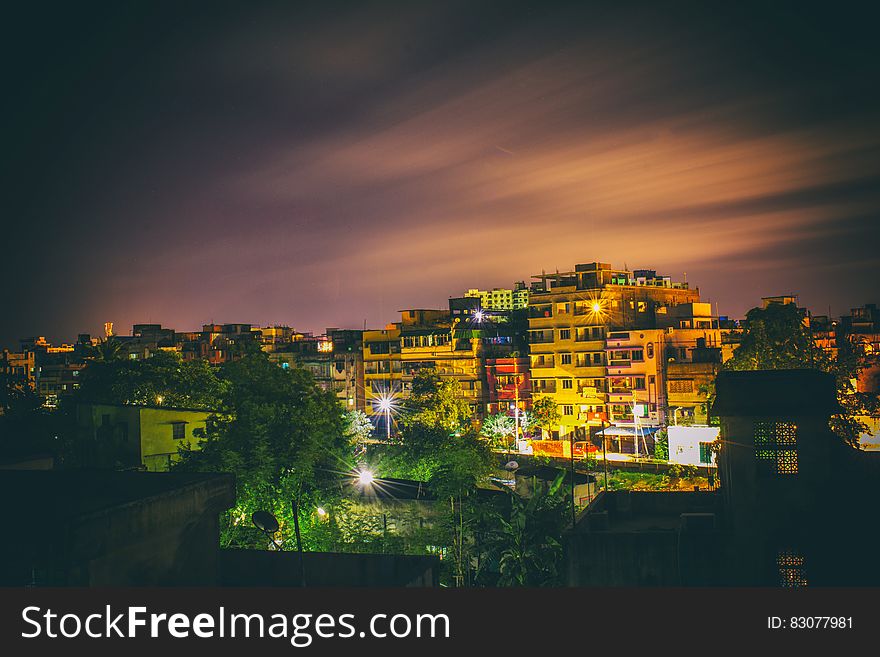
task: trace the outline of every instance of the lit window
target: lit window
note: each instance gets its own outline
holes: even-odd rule
[[[564,365],[571,365],[572,363],[572,354],[568,353],[563,353],[565,354],[561,354],[561,364]]]
[[[805,559],[801,553],[791,549],[782,549],[778,551],[776,561],[779,577],[779,585],[784,588],[793,588],[806,587],[808,584],[805,567]]]
[[[572,389],[573,387],[573,380],[571,379],[562,379],[562,389]]]
[[[754,434],[755,454],[758,461],[766,464],[768,473],[778,475],[796,475],[798,471],[797,428],[795,423],[758,421],[755,425]]]

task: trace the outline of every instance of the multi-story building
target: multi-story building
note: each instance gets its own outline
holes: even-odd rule
[[[494,288],[491,290],[469,289],[464,295],[465,298],[476,298],[480,300],[480,308],[484,310],[496,310],[501,311],[522,310],[527,308],[528,302],[529,291],[524,282],[516,282],[514,289],[498,288]]]
[[[504,413],[514,415],[518,409],[520,413],[531,409],[531,402],[532,390],[530,376],[530,361],[528,357],[511,356],[504,358],[485,358],[486,386],[486,414]]]
[[[366,399],[365,409],[368,415],[376,416],[375,423],[380,433],[385,431],[386,412],[379,403],[389,396],[395,399],[404,399],[410,394],[413,377],[422,369],[433,369],[441,378],[457,380],[461,389],[462,397],[470,407],[473,418],[484,415],[486,394],[485,389],[485,371],[482,360],[484,339],[494,348],[493,354],[507,355],[513,342],[508,335],[501,335],[503,328],[487,331],[486,327],[467,315],[454,315],[454,311],[429,309],[401,310],[401,321],[380,330],[363,331],[364,386]]]
[[[372,418],[378,432],[391,431],[386,425],[386,420],[391,418],[379,406],[380,399],[402,395],[402,387],[400,325],[392,322],[383,329],[365,330],[363,334],[363,343],[365,412]]]
[[[118,469],[142,469],[150,471],[168,471],[173,463],[179,460],[179,449],[183,446],[193,449],[200,449],[200,444],[196,429],[205,430],[207,419],[213,411],[199,409],[86,403],[76,405],[76,421],[79,437],[76,457],[81,464],[88,466],[112,467]]]
[[[856,392],[880,395],[880,309],[874,304],[866,304],[865,306],[851,309],[850,315],[842,317],[839,326],[839,339],[849,341],[862,361],[862,365],[856,380]],[[858,420],[868,428],[860,434],[860,445],[863,450],[880,451],[880,416],[867,414],[859,415]]]
[[[413,377],[420,369],[434,369],[441,378],[457,380],[464,399],[471,408],[473,418],[483,416],[484,378],[481,360],[482,332],[477,326],[468,325],[457,318],[450,318],[449,311],[439,310],[414,309],[401,311],[400,336],[400,349],[402,393],[405,397],[410,391]]]
[[[337,397],[346,409],[364,411],[366,407],[363,343],[363,330],[328,328],[326,333],[332,348],[331,352],[333,365],[331,371],[332,388]]]
[[[574,271],[536,275],[529,297],[529,335],[533,397],[549,395],[556,401],[560,416],[559,425],[550,432],[551,437],[564,437],[574,432],[576,439],[587,439],[607,419],[634,426],[633,408],[645,414],[641,421],[662,422],[663,397],[656,364],[662,355],[657,352],[659,316],[670,317],[671,309],[683,304],[699,303],[699,289],[689,289],[687,283],[675,283],[667,276],[658,276],[654,270],[614,270],[607,263],[576,264]],[[645,355],[651,343],[654,354],[648,363]],[[607,360],[614,356],[615,367]],[[606,342],[613,332],[617,336]]]

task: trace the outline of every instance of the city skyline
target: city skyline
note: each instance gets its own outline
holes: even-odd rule
[[[19,8],[27,65],[13,74],[12,138],[4,172],[15,222],[3,229],[11,247],[3,260],[12,311],[0,323],[0,345],[41,333],[56,341],[99,330],[106,320],[120,327],[151,321],[188,329],[213,321],[292,324],[299,330],[386,325],[404,307],[442,307],[447,297],[471,287],[506,287],[540,272],[597,260],[631,268],[648,267],[693,283],[720,314],[739,318],[763,296],[792,293],[817,312],[839,315],[874,299],[880,198],[878,91],[870,82],[876,58],[866,32],[871,24],[783,5],[641,7],[633,12],[590,5],[488,3],[400,7],[393,13],[368,5],[305,9],[270,3],[256,9],[224,4],[203,8],[57,8],[50,17]]]

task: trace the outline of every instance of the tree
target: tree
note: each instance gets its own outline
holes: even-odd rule
[[[0,372],[0,453],[7,457],[31,455],[38,453],[44,453],[58,457],[63,448],[59,436],[63,434],[59,416],[43,406],[39,395],[24,377],[18,377]]]
[[[669,458],[669,447],[667,429],[659,429],[654,436],[654,457],[659,460],[667,461]]]
[[[402,406],[401,429],[396,444],[384,447],[383,476],[393,475],[427,482],[438,497],[448,502],[450,535],[449,539],[454,563],[456,583],[463,584],[468,569],[466,512],[463,501],[472,494],[480,481],[486,478],[492,467],[492,455],[488,446],[469,425],[470,409],[462,397],[458,381],[441,379],[434,370],[422,370],[414,376],[411,395]]]
[[[542,428],[546,428],[550,432],[552,427],[558,423],[560,418],[558,408],[552,397],[544,396],[537,399],[533,402],[531,416],[535,426]]]
[[[490,528],[485,539],[481,544],[483,548],[483,562],[497,568],[498,575],[496,585],[501,586],[550,586],[562,584],[558,567],[562,556],[562,546],[559,540],[568,522],[569,503],[567,494],[563,485],[565,474],[562,470],[549,487],[544,490],[536,490],[527,501],[511,490],[509,515],[496,510],[490,520]]]
[[[494,444],[498,444],[503,440],[513,435],[515,430],[515,419],[506,414],[502,413],[490,415],[485,418],[482,423],[480,434],[490,439]]]
[[[176,352],[161,351],[147,359],[134,360],[111,357],[112,348],[107,347],[104,359],[91,361],[81,373],[80,386],[73,400],[99,403],[213,409],[218,405],[224,393],[225,384],[219,379],[207,361],[199,360],[184,361]],[[113,342],[109,339],[103,345]]]
[[[838,353],[836,358],[817,345],[801,312],[794,304],[771,304],[764,308],[754,308],[746,314],[747,325],[739,346],[724,367],[733,370],[788,369],[816,369],[834,374],[837,385],[838,401],[843,409],[842,413],[832,416],[830,423],[832,430],[851,446],[857,447],[860,433],[868,428],[858,419],[858,415],[874,413],[879,408],[876,395],[856,392],[854,383],[860,369],[865,366],[864,358],[846,338],[837,340]]]
[[[762,370],[808,368],[827,369],[830,365],[830,358],[812,340],[800,310],[793,304],[770,304],[765,308],[754,308],[747,313],[746,318],[747,325],[740,343],[733,356],[726,364],[727,369],[738,370]]]
[[[94,361],[103,362],[107,362],[120,359],[122,358],[122,345],[118,340],[111,336],[87,349],[88,357]]]
[[[364,443],[372,435],[374,427],[370,419],[364,411],[358,409],[349,411],[344,414],[344,431],[356,452],[361,453],[364,449]]]
[[[351,448],[341,407],[333,394],[319,389],[310,373],[301,369],[284,370],[269,361],[265,354],[255,353],[224,365],[219,375],[226,384],[217,413],[210,417],[198,450],[183,449],[177,469],[183,470],[232,472],[236,474],[238,499],[235,508],[226,516],[222,529],[222,540],[225,545],[265,546],[265,539],[250,527],[250,515],[257,510],[267,510],[278,516],[283,541],[290,541],[294,506],[311,511],[317,504],[338,495],[339,472],[352,469]],[[310,512],[300,514],[306,535],[306,547],[319,545],[318,537],[325,533],[316,516]]]
[[[401,423],[405,426],[420,425],[426,427],[441,429],[451,432],[460,431],[468,422],[473,413],[464,398],[460,383],[454,379],[442,379],[434,369],[421,369],[413,377],[411,393],[402,406],[403,413]]]

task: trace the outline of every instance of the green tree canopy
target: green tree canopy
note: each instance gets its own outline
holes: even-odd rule
[[[405,427],[414,425],[445,430],[451,432],[459,431],[468,424],[471,414],[471,409],[463,398],[463,392],[460,383],[454,379],[442,379],[434,369],[423,369],[414,374],[410,396],[402,404],[401,424]]]
[[[552,426],[558,424],[560,417],[557,405],[553,398],[548,396],[541,396],[533,402],[529,419],[533,427],[547,428],[549,432]]]
[[[185,361],[176,352],[160,351],[149,358],[135,360],[110,357],[105,360],[91,360],[82,372],[80,379],[80,386],[73,400],[103,403],[212,409],[217,407],[223,397],[226,385],[218,377],[207,361],[201,359]]]
[[[739,346],[724,367],[734,370],[797,369],[815,369],[834,374],[837,382],[838,401],[844,410],[831,418],[830,426],[848,445],[857,446],[860,432],[868,429],[857,416],[876,413],[880,404],[876,395],[856,392],[855,383],[859,370],[866,365],[862,355],[844,336],[838,336],[836,357],[816,344],[802,310],[793,304],[771,304],[764,308],[754,308],[746,314],[746,327]]]
[[[267,510],[278,516],[285,541],[290,539],[293,500],[328,498],[344,472],[352,469],[350,440],[346,433],[343,411],[334,395],[317,387],[311,374],[303,369],[282,370],[260,352],[224,365],[219,374],[225,385],[217,413],[210,417],[198,450],[183,450],[177,469],[183,470],[232,472],[236,475],[238,500],[224,527],[224,539],[227,544],[248,545],[258,536],[250,526],[250,515],[257,510]],[[302,517],[308,531],[309,515]]]

